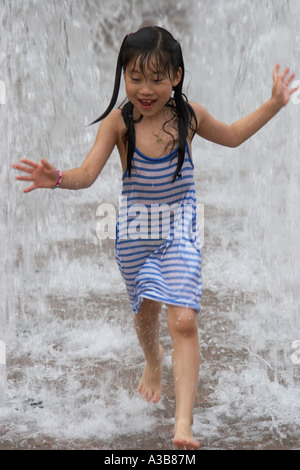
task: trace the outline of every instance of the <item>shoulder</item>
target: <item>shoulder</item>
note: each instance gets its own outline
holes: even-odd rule
[[[200,123],[207,113],[206,109],[204,107],[197,103],[193,102],[189,102],[190,107],[191,107],[194,112],[197,119],[198,124]]]
[[[121,124],[123,120],[122,116],[121,111],[118,107],[117,109],[113,109],[108,115],[108,116],[104,118],[102,122],[107,124],[112,125],[115,127],[117,127]]]
[[[114,135],[117,140],[123,131],[124,127],[124,122],[121,114],[121,110],[119,109],[113,109],[101,122],[99,126],[98,132],[98,136],[109,133],[110,135]]]
[[[203,126],[212,126],[214,125],[216,121],[215,120],[210,114],[203,106],[199,104],[194,102],[189,103],[195,114],[197,130],[196,131],[197,134],[201,135],[201,130]]]

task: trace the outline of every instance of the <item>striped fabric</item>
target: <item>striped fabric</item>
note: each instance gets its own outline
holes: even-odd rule
[[[172,182],[177,163],[177,149],[165,157],[153,158],[143,155],[139,150],[135,149],[130,178],[126,170],[123,176],[123,185],[116,234],[116,259],[125,282],[131,306],[134,313],[138,313],[143,298],[147,298],[168,304],[187,307],[200,311],[201,285],[201,257],[199,233],[196,217],[196,202],[193,175],[193,165],[190,155],[188,145],[186,145],[185,159],[179,176]]]

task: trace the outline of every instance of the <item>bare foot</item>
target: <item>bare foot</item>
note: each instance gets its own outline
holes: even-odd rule
[[[157,403],[161,397],[161,388],[162,362],[164,351],[160,344],[160,357],[157,363],[150,364],[146,363],[140,382],[138,388],[138,392],[149,402],[152,400],[153,403]]]
[[[174,440],[173,441],[175,447],[179,449],[190,450],[198,450],[200,446],[200,442],[195,440],[193,436],[191,426],[189,420],[179,419],[175,424]]]

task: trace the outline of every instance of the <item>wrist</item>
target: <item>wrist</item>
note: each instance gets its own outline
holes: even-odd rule
[[[62,172],[59,170],[57,170],[58,175],[58,179],[56,185],[52,188],[54,189],[59,188],[61,184],[62,180]]]
[[[271,107],[274,112],[275,113],[279,112],[283,106],[282,102],[279,100],[274,96],[272,96],[269,101]]]

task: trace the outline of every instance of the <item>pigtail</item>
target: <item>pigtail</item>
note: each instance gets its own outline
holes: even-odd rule
[[[126,131],[123,136],[123,141],[126,146],[127,144],[127,168],[128,174],[130,177],[132,165],[132,159],[135,147],[135,141],[136,141],[134,125],[133,114],[133,106],[131,102],[128,102],[122,107],[121,112],[126,127]]]
[[[180,81],[176,87],[174,87],[174,97],[175,105],[178,121],[179,146],[178,149],[178,160],[176,169],[174,174],[173,181],[174,182],[176,178],[180,176],[180,171],[182,167],[185,157],[186,147],[186,142],[188,134],[189,126],[193,129],[194,135],[196,130],[192,128],[192,118],[197,122],[196,116],[193,109],[188,103],[185,96],[182,91],[184,79],[185,71],[181,48],[180,44],[176,40],[176,46],[173,55],[175,64],[179,64],[177,69],[178,71],[179,67],[182,69],[182,76]]]
[[[113,92],[111,100],[109,105],[104,113],[98,118],[89,125],[92,125],[102,120],[111,112],[115,105],[118,97],[122,72],[123,66],[123,51],[125,42],[127,38],[127,36],[126,36],[123,41],[120,49],[117,61],[116,69],[115,74],[115,79]]]
[[[182,95],[182,86],[184,74],[183,62],[181,66],[182,68],[182,79],[178,85],[174,89],[174,99],[178,117],[178,131],[179,137],[178,160],[176,170],[174,174],[173,181],[175,181],[176,177],[180,175],[180,171],[184,161],[186,148],[185,149],[188,129],[187,123],[188,119],[186,107]]]

